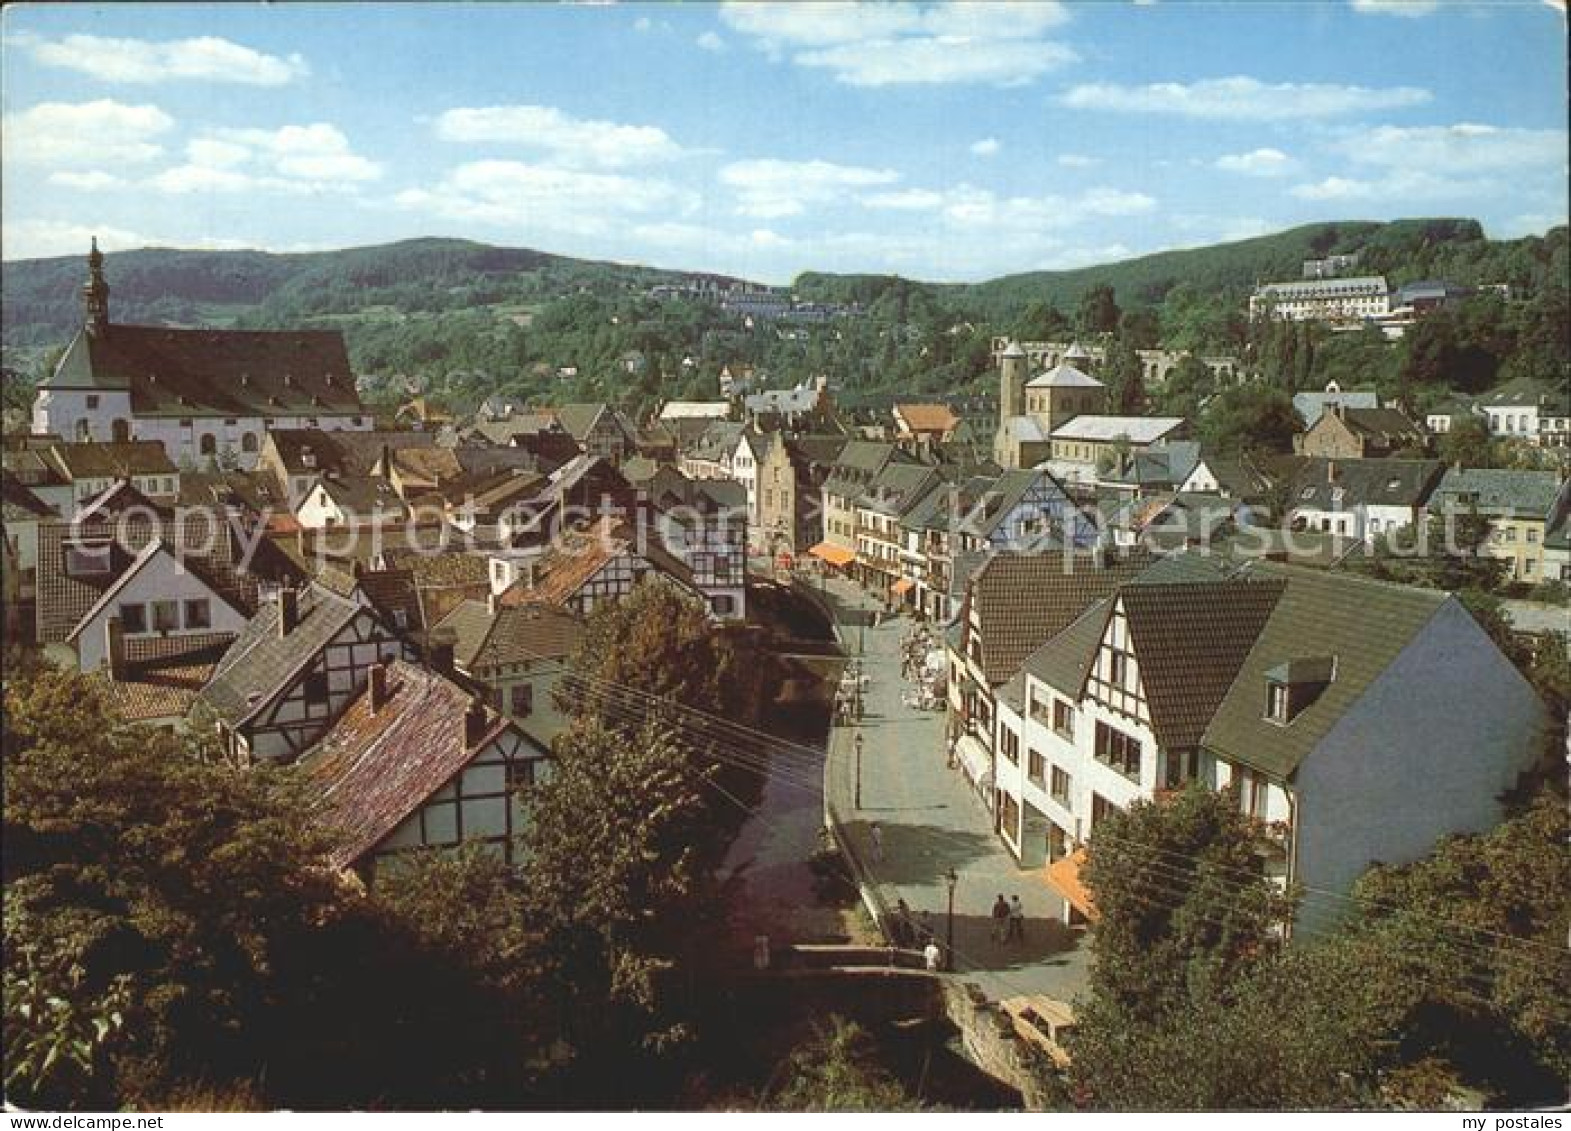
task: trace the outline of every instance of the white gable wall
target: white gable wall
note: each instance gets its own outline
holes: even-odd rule
[[[1549,719],[1532,688],[1496,648],[1455,598],[1450,598],[1305,759],[1295,775],[1300,808],[1296,818],[1297,879],[1307,886],[1345,893],[1372,862],[1408,863],[1426,854],[1444,834],[1488,831],[1502,818],[1498,798],[1538,757]],[[1300,928],[1314,930],[1327,924],[1337,902],[1311,897],[1299,915]]]
[[[79,671],[86,672],[96,670],[106,662],[106,624],[110,618],[121,615],[121,605],[138,604],[143,605],[146,630],[141,633],[125,632],[126,641],[216,633],[240,633],[247,619],[191,571],[178,568],[178,563],[166,552],[160,552],[141,569],[108,604],[86,622],[76,640]],[[173,601],[180,628],[166,632],[154,631],[153,602]],[[209,624],[189,623],[186,605],[187,600],[207,600]]]

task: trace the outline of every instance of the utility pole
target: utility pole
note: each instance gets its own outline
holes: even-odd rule
[[[947,940],[945,958],[946,967],[952,971],[954,967],[954,898],[958,877],[952,865],[945,876],[948,892],[947,926],[946,933]]]
[[[863,744],[863,736],[859,730],[854,739],[855,767],[854,808],[859,811],[862,807],[862,778],[861,771]]]

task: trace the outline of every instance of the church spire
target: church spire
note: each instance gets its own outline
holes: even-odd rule
[[[87,326],[91,333],[105,328],[109,321],[109,287],[103,275],[104,258],[97,245],[96,238],[93,236],[91,250],[88,258],[89,278],[82,290]]]

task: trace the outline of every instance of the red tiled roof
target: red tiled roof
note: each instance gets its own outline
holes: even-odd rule
[[[306,771],[325,805],[323,820],[340,838],[331,858],[336,867],[348,867],[377,847],[399,824],[466,766],[483,747],[515,724],[487,709],[483,739],[471,746],[465,742],[465,717],[473,699],[467,691],[436,672],[401,660],[386,669],[387,702],[373,714],[368,688],[352,702],[306,762]]]

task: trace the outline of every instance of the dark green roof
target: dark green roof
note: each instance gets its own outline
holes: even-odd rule
[[[1271,563],[1250,565],[1249,575],[1283,581],[1287,586],[1203,734],[1203,745],[1225,759],[1257,769],[1280,781],[1287,778],[1444,604],[1455,599],[1446,593],[1376,581],[1346,574]],[[1321,694],[1285,726],[1266,718],[1267,675],[1282,665],[1308,658],[1335,659],[1335,677]]]

